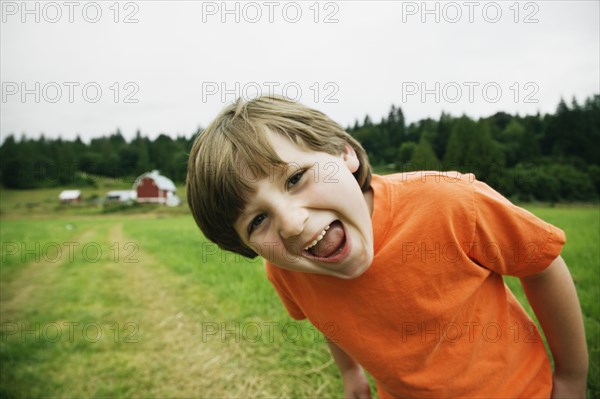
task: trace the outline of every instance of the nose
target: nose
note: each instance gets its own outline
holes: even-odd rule
[[[278,226],[280,236],[284,239],[288,239],[302,233],[309,213],[303,208],[289,208],[280,210],[278,218],[279,221]]]

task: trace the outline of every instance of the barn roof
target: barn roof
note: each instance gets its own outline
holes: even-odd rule
[[[164,176],[160,175],[158,171],[154,170],[155,171],[145,173],[141,175],[135,180],[134,185],[134,189],[138,186],[144,178],[151,178],[155,183],[159,189],[163,190],[172,191],[176,191],[176,188],[172,180]]]
[[[59,199],[62,200],[71,200],[79,198],[81,195],[81,191],[79,190],[63,190],[59,195]]]

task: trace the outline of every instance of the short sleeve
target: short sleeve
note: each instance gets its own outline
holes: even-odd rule
[[[265,265],[267,277],[275,289],[275,290],[290,316],[296,320],[301,320],[306,319],[305,315],[298,305],[292,298],[288,291],[284,288],[284,284],[278,280],[282,279],[281,278],[279,270],[276,266],[269,262],[265,260]]]
[[[523,277],[534,274],[543,270],[560,254],[565,241],[565,235],[562,230],[546,222],[524,209],[513,204],[500,194],[484,183],[479,181],[474,181],[473,202],[475,213],[475,226],[469,256],[482,266],[501,274]]]

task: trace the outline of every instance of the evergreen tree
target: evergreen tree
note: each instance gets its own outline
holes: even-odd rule
[[[426,137],[422,136],[418,144],[415,148],[412,155],[410,168],[413,170],[441,170],[442,166],[440,162]]]
[[[445,167],[450,170],[455,169],[461,172],[474,172],[478,178],[492,184],[494,183],[488,180],[488,176],[496,178],[504,166],[504,162],[500,148],[495,143],[492,139],[488,122],[483,120],[477,123],[466,116],[463,116],[456,121],[449,138],[444,160]]]
[[[411,161],[413,157],[414,152],[418,144],[411,141],[405,141],[400,147],[398,151],[398,161],[399,165],[398,169],[402,171],[413,170],[411,167]]]
[[[135,138],[132,140],[131,145],[137,152],[137,161],[133,170],[133,173],[137,176],[149,171],[153,168],[150,162],[150,157],[149,150],[150,144],[148,138],[142,137],[141,132],[137,129]]]
[[[503,145],[504,154],[505,154],[506,165],[510,167],[514,165],[518,162],[524,162],[524,160],[521,153],[523,140],[526,134],[525,128],[516,120],[514,118],[503,130],[500,135],[499,140]]]
[[[174,165],[175,147],[172,138],[164,134],[160,134],[150,147],[150,154],[152,162],[154,163],[159,171],[166,176],[172,176],[175,171]]]
[[[20,152],[20,148],[13,135],[9,135],[0,148],[0,179],[4,187],[11,188],[22,188],[22,178],[18,172],[24,167],[21,163],[23,156]]]
[[[444,159],[446,150],[455,119],[450,115],[443,112],[442,113],[439,120],[437,124],[437,135],[435,136],[435,140],[431,141],[432,146],[436,154],[439,159]]]
[[[404,141],[405,131],[405,121],[403,113],[400,107],[396,108],[393,104],[389,112],[388,111],[387,126],[387,139],[388,145],[394,148],[398,148],[400,144]]]

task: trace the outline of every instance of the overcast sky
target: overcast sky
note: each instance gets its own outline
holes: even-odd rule
[[[368,114],[377,122],[393,105],[401,106],[409,123],[428,117],[438,118],[442,111],[475,118],[501,111],[524,114],[553,112],[562,95],[569,103],[574,95],[579,101],[600,91],[599,1],[468,1],[446,2],[375,1],[297,2],[270,1],[244,2],[154,1],[40,2],[2,1],[1,50],[1,132],[3,140],[8,134],[71,138],[79,134],[84,140],[114,132],[118,127],[128,140],[139,130],[152,138],[161,133],[188,136],[200,126],[206,126],[223,106],[240,96],[251,98],[259,92],[283,94],[321,110],[345,127]]]

